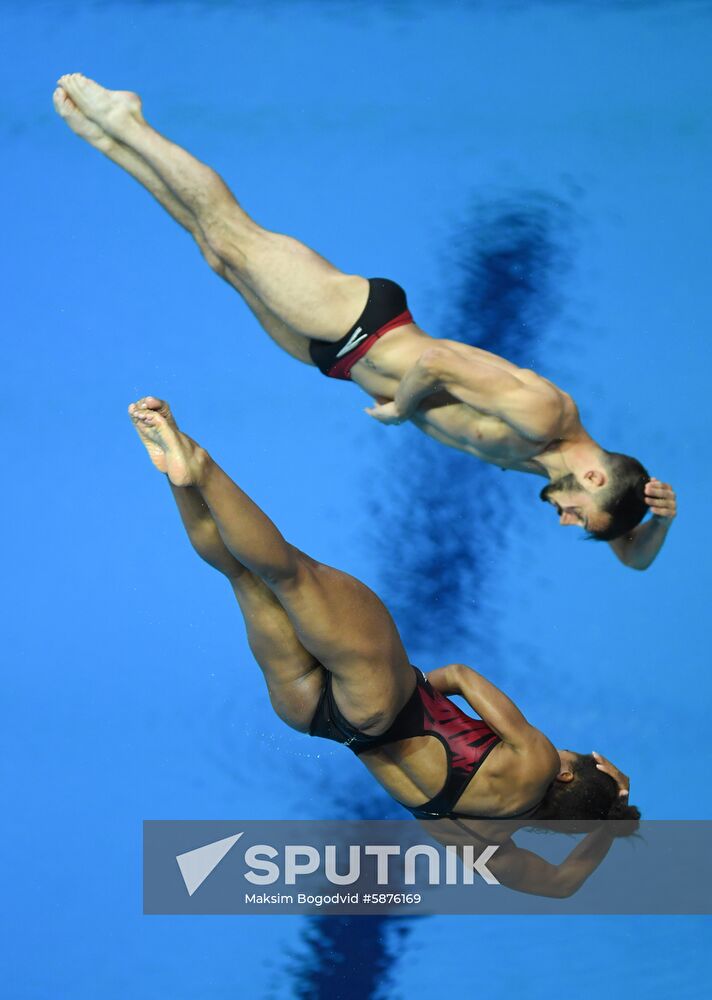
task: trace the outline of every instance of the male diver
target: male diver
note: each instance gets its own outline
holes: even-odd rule
[[[344,274],[294,238],[264,230],[245,213],[219,175],[155,131],[144,120],[137,94],[107,90],[80,74],[63,75],[54,94],[54,106],[72,130],[136,178],[195,239],[209,265],[241,294],[270,337],[292,356],[334,378],[353,380],[377,401],[365,411],[384,424],[411,421],[433,438],[498,466],[548,478],[539,496],[556,509],[561,525],[580,525],[594,538],[608,541],[617,557],[628,567],[644,570],[655,560],[676,514],[676,497],[670,485],[651,477],[636,459],[602,449],[584,429],[574,400],[547,379],[491,353],[452,340],[431,338],[413,322],[403,290],[391,280]]]
[[[343,572],[320,563],[289,544],[262,510],[222,471],[207,452],[179,430],[167,405],[152,396],[129,405],[129,415],[155,467],[167,478],[190,542],[200,557],[224,575],[232,587],[244,619],[249,645],[264,675],[273,708],[288,727],[349,746],[385,790],[421,820],[455,817],[517,818],[540,822],[559,820],[638,820],[639,811],[628,803],[629,781],[605,758],[556,749],[503,692],[477,672],[462,664],[450,664],[425,675],[411,665],[392,617],[378,597],[362,583]],[[471,718],[446,695],[460,694],[480,718]]]

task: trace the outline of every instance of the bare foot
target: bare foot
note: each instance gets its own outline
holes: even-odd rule
[[[74,132],[93,146],[103,152],[107,153],[111,147],[115,145],[115,140],[110,136],[98,125],[83,114],[61,86],[57,86],[53,94],[53,104],[57,112]]]
[[[171,482],[177,486],[196,485],[200,480],[205,462],[205,453],[189,438],[178,429],[167,403],[150,395],[129,406],[128,411],[132,421],[155,467],[161,472],[167,474]]]
[[[110,135],[120,138],[126,127],[134,121],[144,122],[141,112],[141,100],[136,93],[125,91],[112,91],[105,88],[81,74],[75,73],[62,76],[58,83],[74,103],[80,112]]]

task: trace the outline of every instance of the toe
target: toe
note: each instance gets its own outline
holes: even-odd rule
[[[59,112],[65,116],[75,109],[75,106],[68,95],[64,88],[58,87],[55,91],[53,97],[55,107]]]

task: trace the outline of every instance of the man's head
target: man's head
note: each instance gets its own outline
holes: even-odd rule
[[[584,527],[593,539],[608,541],[630,532],[644,517],[648,510],[645,498],[645,485],[650,476],[640,462],[630,456],[603,451],[600,459],[581,475],[569,474],[551,482],[540,491],[540,499],[553,505],[558,511],[561,525],[578,525]]]
[[[606,820],[630,821],[630,827],[620,829],[619,835],[634,833],[641,813],[635,806],[628,805],[627,798],[621,796],[619,786],[612,776],[599,768],[597,759],[591,754],[580,754],[567,750],[559,750],[560,770],[549,787],[545,797],[533,818],[540,820],[575,821]]]

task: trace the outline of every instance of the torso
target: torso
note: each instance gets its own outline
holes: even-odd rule
[[[397,800],[408,808],[424,809],[424,814],[504,817],[519,814],[537,806],[559,766],[558,754],[543,734],[528,726],[516,737],[517,747],[505,741],[483,720],[476,717],[432,686],[423,673],[415,668],[416,686],[387,729],[378,736],[360,734],[341,716],[328,681],[325,690],[326,713],[339,732],[327,735],[347,742],[383,787]],[[318,717],[320,726],[324,715],[319,711]],[[317,735],[325,734],[317,726]]]
[[[520,814],[535,808],[557,771],[552,765],[553,758],[542,742],[542,753],[535,747],[532,753],[524,753],[501,741],[485,759],[456,804],[454,812],[474,817],[506,817]],[[447,771],[446,749],[435,736],[420,736],[361,753],[359,758],[389,794],[407,807],[416,807],[434,797],[442,788]]]
[[[502,468],[545,475],[542,465],[535,459],[552,446],[552,441],[533,440],[523,436],[500,418],[481,412],[443,392],[431,396],[422,402],[412,421],[423,431],[442,443],[466,452]],[[572,425],[579,422],[575,405],[568,395],[532,371],[523,369],[492,353],[454,341],[432,339],[415,325],[411,324],[391,331],[375,342],[369,353],[355,364],[352,370],[352,379],[369,395],[393,398],[401,380],[427,347],[435,343],[443,344],[457,352],[511,372],[522,382],[545,383],[560,394],[564,408],[565,421]]]

